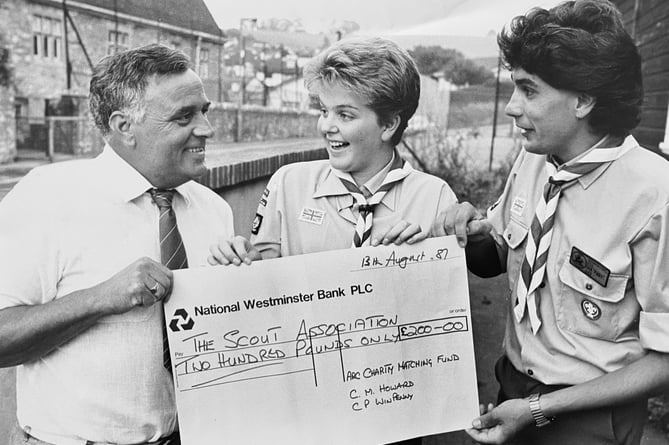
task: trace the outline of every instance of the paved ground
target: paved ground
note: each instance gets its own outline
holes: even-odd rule
[[[473,332],[475,345],[480,401],[495,401],[497,389],[493,373],[493,365],[500,353],[501,349],[506,301],[500,294],[500,289],[505,289],[505,276],[486,280],[470,275],[470,297],[472,313]],[[33,167],[46,163],[46,159],[35,159],[35,154],[10,165],[0,165],[0,200],[14,184]],[[14,395],[11,383],[14,378],[14,369],[0,370],[0,388],[10,388],[9,392],[0,393],[0,438],[7,436],[2,427],[6,427],[7,419],[14,418]],[[427,445],[471,445],[475,443],[463,432],[458,432],[428,437],[422,442]],[[230,150],[227,154],[232,155],[235,150],[254,150],[264,143],[250,143],[236,146],[229,144],[210,147],[212,156],[226,156],[225,150]],[[641,445],[669,445],[666,435],[649,426],[644,433]],[[292,140],[273,142],[278,148],[305,142]],[[489,148],[489,143],[482,139],[479,148],[482,159]],[[499,146],[504,147],[508,146],[503,141]],[[67,159],[67,157],[59,157],[56,161]],[[499,151],[495,157],[503,155]]]

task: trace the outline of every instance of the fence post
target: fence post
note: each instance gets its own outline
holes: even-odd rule
[[[242,106],[238,104],[236,116],[236,123],[235,142],[241,142],[242,140],[243,134],[242,130],[243,122],[243,117]]]
[[[49,162],[53,162],[54,158],[54,146],[55,142],[54,131],[55,133],[54,125],[54,121],[53,117],[47,116],[46,119],[48,130],[48,138],[47,155]]]

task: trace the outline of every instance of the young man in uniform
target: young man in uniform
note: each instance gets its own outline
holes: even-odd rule
[[[535,9],[514,19],[498,38],[505,62],[511,70],[515,89],[506,109],[524,138],[524,148],[512,169],[503,194],[484,217],[469,202],[456,205],[445,212],[432,227],[435,235],[456,234],[467,250],[469,269],[482,276],[493,276],[504,271],[508,272],[510,299],[503,355],[495,367],[500,389],[498,404],[475,420],[469,434],[480,443],[502,443],[513,437],[521,444],[638,444],[646,418],[647,396],[669,385],[669,163],[641,147],[629,133],[638,124],[643,93],[640,56],[632,39],[624,29],[619,11],[608,0],[567,1],[549,10]]]

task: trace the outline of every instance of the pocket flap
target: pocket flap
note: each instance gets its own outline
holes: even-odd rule
[[[614,303],[618,302],[623,299],[628,281],[628,276],[619,274],[612,274],[610,275],[606,286],[602,286],[593,279],[577,269],[567,261],[562,267],[559,273],[560,280],[565,284],[580,293],[599,300]]]
[[[517,248],[524,240],[527,236],[528,232],[528,228],[521,223],[514,220],[515,219],[510,219],[509,223],[504,231],[503,236],[505,241],[511,249]]]

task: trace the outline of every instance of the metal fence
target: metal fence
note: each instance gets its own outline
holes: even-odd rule
[[[28,149],[44,153],[46,157],[53,158],[56,154],[79,155],[85,155],[94,153],[102,148],[103,144],[101,136],[87,116],[48,116],[46,117],[16,117],[16,127],[17,149]]]

